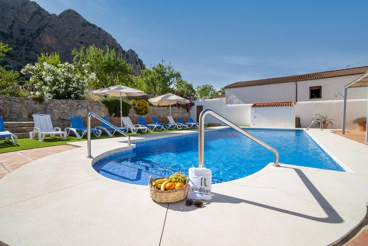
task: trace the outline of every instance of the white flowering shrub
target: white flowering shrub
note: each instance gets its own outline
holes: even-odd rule
[[[88,83],[98,81],[95,74],[88,72],[88,65],[83,65],[82,70],[76,68],[73,64],[65,63],[61,63],[56,66],[51,65],[45,62],[41,63],[37,63],[34,65],[28,64],[20,71],[26,75],[30,75],[30,83],[34,85],[37,91],[32,94],[38,97],[42,97],[47,100],[50,99],[84,99],[86,94],[86,88]]]

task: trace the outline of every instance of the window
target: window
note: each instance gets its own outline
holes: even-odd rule
[[[323,98],[322,97],[322,86],[312,86],[314,87],[310,87],[310,94],[309,99]]]

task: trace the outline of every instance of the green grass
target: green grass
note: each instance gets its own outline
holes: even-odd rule
[[[4,140],[0,141],[0,153],[4,153],[22,150],[47,147],[53,146],[62,145],[66,144],[67,142],[86,141],[83,139],[80,140],[75,137],[74,137],[69,136],[66,140],[62,140],[58,137],[53,138],[47,137],[45,138],[43,142],[40,142],[37,138],[35,139],[24,138],[22,139],[18,139],[18,143],[17,145],[13,145],[11,141],[6,141]]]
[[[87,141],[86,135],[82,139],[78,139],[74,136],[68,136],[66,140],[63,140],[58,136],[54,138],[49,137],[45,137],[44,142],[40,142],[37,137],[33,139],[27,138],[18,139],[18,145],[13,145],[11,141],[0,140],[0,153],[14,152],[15,151],[32,149],[36,148],[40,148],[53,146],[64,145],[68,142]],[[95,137],[94,134],[90,134],[93,140],[100,139],[122,137],[122,134],[116,133],[113,137],[109,137],[106,133],[102,133],[100,138]],[[150,134],[156,134],[168,132],[173,132],[173,130],[165,130],[161,131],[156,131],[144,133],[139,133],[135,134],[129,133],[128,135],[132,136],[136,136]],[[174,131],[180,131],[179,129]]]

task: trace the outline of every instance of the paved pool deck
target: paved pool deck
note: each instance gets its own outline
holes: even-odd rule
[[[269,166],[248,177],[212,186],[213,198],[210,202],[205,202],[204,208],[186,207],[183,201],[171,204],[159,204],[151,200],[147,187],[118,182],[106,178],[95,172],[91,165],[93,159],[87,158],[87,142],[78,142],[79,148],[75,148],[38,159],[11,172],[0,180],[0,242],[10,245],[327,245],[337,241],[348,233],[360,223],[366,214],[368,198],[368,146],[342,137],[325,130],[312,129],[307,132],[349,172],[340,172],[285,165],[278,167]],[[92,155],[95,159],[129,147],[126,142],[126,138],[92,140]],[[175,133],[137,136],[132,138],[134,141],[192,133],[188,130]]]

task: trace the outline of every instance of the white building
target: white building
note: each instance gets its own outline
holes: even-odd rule
[[[295,127],[295,117],[300,119],[301,127],[308,127],[312,119],[313,115],[318,114],[325,116],[333,120],[333,125],[328,128],[341,128],[342,124],[343,96],[345,85],[358,78],[368,71],[368,66],[352,68],[338,70],[282,77],[263,79],[250,81],[236,82],[225,87],[225,93],[226,99],[225,103],[217,99],[197,101],[191,116],[197,117],[202,109],[210,108],[227,118],[236,124],[257,127]],[[346,127],[351,129],[358,127],[351,122],[356,118],[365,116],[367,111],[367,87],[361,87],[349,90],[347,94],[347,114]],[[210,123],[219,123],[214,119],[205,119]]]
[[[226,104],[248,104],[256,102],[268,102],[289,101],[304,102],[332,100],[342,100],[341,96],[336,97],[336,92],[343,93],[345,85],[364,74],[368,70],[368,66],[353,68],[308,74],[265,79],[239,82],[225,86]],[[367,95],[365,88],[361,88],[350,91],[349,90],[348,99],[365,99]]]

